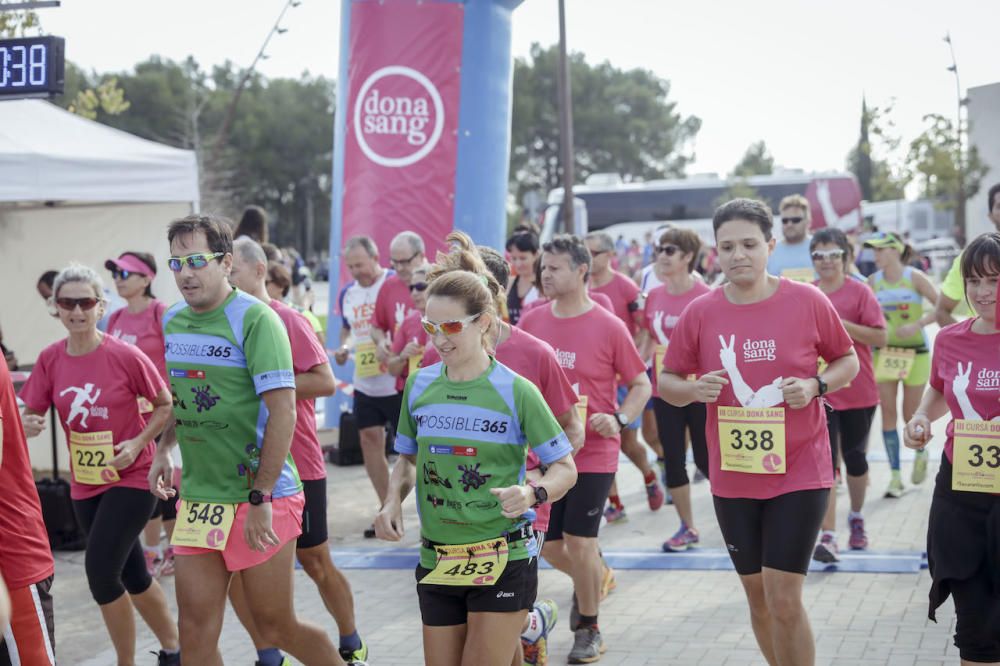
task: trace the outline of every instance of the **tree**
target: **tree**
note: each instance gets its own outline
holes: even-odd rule
[[[636,69],[624,71],[607,62],[594,66],[588,64],[581,53],[570,55],[570,71],[573,106],[575,169],[581,180],[596,172],[617,172],[627,181],[682,176],[685,168],[694,158],[686,149],[700,128],[701,120],[693,116],[684,117],[676,109],[676,102],[669,100],[670,84],[648,70]],[[559,147],[556,86],[558,48],[554,46],[545,49],[534,43],[529,58],[515,60],[513,83],[513,121],[510,178],[517,188],[516,196],[519,201],[523,190],[535,188],[550,189],[560,186]]]
[[[922,197],[935,200],[944,210],[955,210],[960,185],[964,186],[965,197],[972,197],[978,192],[981,181],[989,169],[981,161],[974,146],[966,154],[961,156],[957,133],[951,120],[939,114],[924,115],[924,122],[928,125],[924,131],[910,143],[906,160],[907,168],[917,182]]]
[[[869,106],[863,98],[861,125],[861,130],[858,143],[847,155],[847,169],[857,177],[862,188],[863,198],[869,201],[883,201],[905,198],[904,190],[911,178],[899,157],[901,140],[895,131],[895,126],[892,117],[892,104],[885,107]]]
[[[869,137],[869,127],[871,119],[867,109],[866,101],[863,95],[862,104],[862,110],[859,141],[856,149],[855,158],[856,159],[854,172],[860,184],[863,200],[872,201],[872,172],[871,145]]]
[[[731,175],[743,178],[756,175],[768,175],[773,173],[774,159],[767,148],[764,141],[760,140],[750,145],[747,149],[740,161],[735,167]]]

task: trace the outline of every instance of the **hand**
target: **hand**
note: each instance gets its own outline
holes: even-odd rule
[[[403,358],[407,359],[411,357],[419,354],[423,352],[423,347],[415,340],[410,342],[405,346],[400,355]]]
[[[783,380],[780,385],[783,400],[791,409],[800,409],[806,407],[818,394],[818,382],[813,378],[799,378],[791,377]]]
[[[244,537],[251,550],[265,552],[269,547],[278,546],[280,542],[272,527],[272,502],[265,502],[259,505],[249,505],[244,528]]]
[[[345,345],[344,345],[337,349],[334,355],[335,360],[338,365],[344,365],[348,359],[349,353],[349,348]]]
[[[716,402],[724,386],[729,385],[729,380],[725,378],[726,370],[717,370],[705,374],[698,378],[694,383],[696,401],[706,403],[712,403]]]
[[[916,334],[921,328],[920,323],[914,322],[900,326],[896,330],[896,336],[900,339],[906,339]]]
[[[146,444],[135,439],[129,439],[114,445],[115,456],[109,461],[108,465],[120,471],[130,466],[136,459],[144,448]]]
[[[616,436],[621,432],[621,428],[616,417],[610,414],[595,413],[590,416],[589,421],[590,428],[605,438],[611,438]]]
[[[926,415],[918,412],[914,414],[910,421],[907,423],[904,429],[904,445],[909,448],[919,450],[924,449],[932,437],[931,426],[930,422]]]
[[[404,533],[401,506],[399,502],[387,502],[376,516],[374,523],[375,530],[377,538],[382,540],[399,542],[403,537]]]
[[[399,302],[395,304],[395,308],[394,317],[396,325],[397,331],[399,327],[405,319],[406,315],[406,307],[405,303]]]
[[[728,370],[737,367],[737,363],[735,349],[735,335],[731,335],[728,344],[726,342],[723,336],[719,335],[720,347],[720,360],[724,368]]]
[[[41,415],[31,414],[24,414],[22,417],[22,423],[24,432],[27,438],[33,438],[45,430],[47,426],[45,417]]]
[[[168,500],[175,496],[176,492],[173,488],[173,462],[168,452],[159,449],[154,456],[148,476],[149,487],[152,494],[162,500]]]
[[[376,358],[380,363],[384,363],[392,356],[391,347],[391,343],[387,335],[380,343],[376,344],[375,349]]]
[[[494,488],[490,489],[491,494],[500,499],[502,510],[502,516],[512,519],[520,516],[530,509],[534,501],[534,493],[532,487],[525,485],[516,485],[503,488]]]

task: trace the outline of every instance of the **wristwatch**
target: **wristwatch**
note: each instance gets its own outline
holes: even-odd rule
[[[266,502],[271,502],[273,497],[269,494],[265,494],[259,490],[254,489],[249,492],[248,500],[251,505],[258,506]]]
[[[531,506],[531,508],[536,508],[548,501],[548,492],[544,486],[537,485],[534,483],[529,483],[533,490],[535,501]]]
[[[625,429],[629,424],[630,422],[627,416],[622,412],[616,412],[614,415],[620,427],[620,431]]]
[[[818,396],[822,396],[828,391],[828,387],[826,382],[818,375],[814,376],[814,378],[817,382],[818,386]]]

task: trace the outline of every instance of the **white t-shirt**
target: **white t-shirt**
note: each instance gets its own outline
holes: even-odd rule
[[[362,286],[355,281],[348,283],[341,292],[340,300],[340,309],[345,325],[351,332],[350,346],[357,350],[359,345],[372,342],[371,333],[371,319],[374,313],[377,295],[388,275],[388,271],[383,271],[382,275],[371,285],[367,287]],[[355,358],[355,369],[353,381],[355,389],[374,397],[382,397],[396,394],[395,377],[386,372],[370,377],[359,377],[357,370],[357,358]]]

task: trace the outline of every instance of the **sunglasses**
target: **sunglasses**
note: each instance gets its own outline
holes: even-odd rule
[[[813,261],[817,261],[833,259],[840,259],[845,253],[843,249],[832,249],[828,250],[819,250],[811,252],[811,257]]]
[[[659,254],[665,254],[669,257],[674,256],[679,250],[678,246],[672,245],[662,245],[654,247],[654,253],[658,255]]]
[[[432,322],[425,318],[421,318],[421,323],[426,333],[431,336],[436,335],[439,331],[447,336],[451,336],[460,334],[468,324],[474,321],[480,317],[482,313],[478,313],[469,316],[461,320],[443,322],[439,324]]]
[[[167,262],[169,269],[174,272],[180,272],[185,264],[194,269],[201,269],[208,265],[210,261],[225,256],[225,253],[219,252],[209,254],[203,253],[194,254],[183,257],[170,257]]]
[[[390,263],[394,266],[400,266],[408,264],[412,262],[417,257],[422,253],[417,252],[407,259],[402,260],[390,259]]]
[[[412,292],[416,291],[417,292],[422,292],[426,290],[429,285],[425,282],[420,282],[409,285],[409,290]]]
[[[126,280],[132,275],[138,273],[131,272],[127,270],[121,269],[111,269],[112,278],[116,280],[120,279],[122,280]]]
[[[797,224],[801,222],[806,218],[800,216],[798,217],[782,217],[781,220],[783,225],[792,224]]]
[[[54,300],[56,304],[61,310],[73,311],[78,305],[82,311],[89,311],[96,307],[102,300],[93,297],[83,298],[77,298],[61,297]]]

